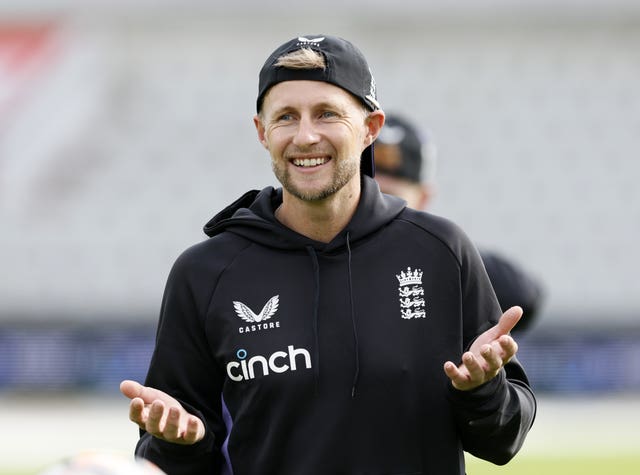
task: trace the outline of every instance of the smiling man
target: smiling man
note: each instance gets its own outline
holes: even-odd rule
[[[523,312],[516,306],[502,313],[477,252],[464,233],[450,221],[408,208],[403,200],[381,194],[374,179],[373,144],[384,123],[371,72],[362,53],[348,41],[329,35],[296,37],[275,50],[260,71],[255,127],[282,187],[250,191],[212,218],[204,228],[210,239],[188,248],[175,262],[166,285],[155,348],[145,384],[124,380],[120,389],[130,400],[130,417],[142,430],[136,453],[172,474],[417,474],[464,475],[464,451],[502,465],[518,452],[534,420],[536,402],[522,367],[516,359],[517,344],[509,334]]]

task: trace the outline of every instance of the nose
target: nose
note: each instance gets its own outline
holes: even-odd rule
[[[307,117],[301,117],[298,122],[296,131],[293,140],[294,145],[303,148],[317,143],[320,139],[318,132],[312,119]]]

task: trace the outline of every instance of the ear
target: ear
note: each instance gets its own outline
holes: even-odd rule
[[[366,141],[366,146],[371,145],[375,140],[379,134],[384,124],[385,120],[385,115],[383,111],[378,109],[369,113],[368,117],[366,119],[367,132]]]
[[[265,128],[259,115],[255,115],[253,118],[254,123],[260,143],[268,150],[269,148],[265,133]]]
[[[420,207],[419,209],[423,210],[427,209],[430,205],[436,193],[435,186],[431,184],[424,183],[420,185],[420,191],[421,189],[419,200]]]

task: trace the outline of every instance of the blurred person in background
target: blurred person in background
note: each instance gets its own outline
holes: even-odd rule
[[[142,429],[135,453],[156,463],[170,475],[188,474],[285,475],[426,473],[442,475],[465,474],[464,450],[498,464],[505,464],[519,451],[533,422],[537,404],[523,368],[516,358],[517,343],[509,334],[523,313],[519,306],[502,313],[478,253],[462,230],[450,221],[409,208],[399,198],[381,194],[374,180],[373,143],[384,123],[371,71],[362,53],[348,41],[331,35],[296,36],[273,51],[260,70],[255,125],[258,138],[270,155],[273,171],[283,187],[250,191],[212,218],[204,228],[210,238],[187,249],[176,261],[167,280],[153,355],[144,386],[134,381],[122,381],[121,392],[130,399],[129,418]]]
[[[435,177],[437,162],[437,147],[431,134],[400,114],[387,113],[384,126],[375,142],[375,153],[376,179],[382,192],[397,196],[405,200],[408,206],[418,210],[427,210],[435,194]],[[503,312],[514,306],[521,306],[524,314],[512,332],[521,332],[532,327],[536,321],[544,299],[543,285],[540,281],[518,263],[497,252],[480,248],[480,254]]]

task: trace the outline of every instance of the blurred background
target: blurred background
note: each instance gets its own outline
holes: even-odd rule
[[[165,279],[174,260],[183,249],[204,238],[201,227],[217,211],[249,189],[275,185],[268,156],[256,139],[253,123],[258,71],[269,53],[280,43],[300,34],[333,34],[349,38],[366,54],[376,79],[383,109],[401,113],[430,130],[438,147],[437,196],[430,210],[458,222],[478,245],[513,257],[542,281],[547,295],[536,323],[520,339],[520,356],[541,399],[539,419],[522,454],[549,455],[560,449],[549,433],[565,441],[564,450],[635,452],[640,442],[633,425],[640,423],[640,250],[640,159],[640,3],[633,0],[458,0],[360,0],[323,2],[166,0],[3,0],[0,4],[0,419],[7,428],[0,436],[0,470],[29,470],[90,444],[132,451],[137,435],[117,386],[123,378],[145,379]]]

